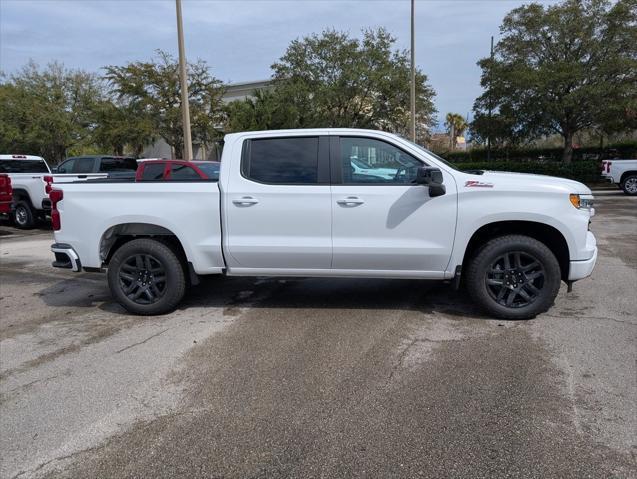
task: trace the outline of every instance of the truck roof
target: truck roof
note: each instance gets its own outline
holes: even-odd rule
[[[0,154],[0,160],[34,160],[41,161],[45,159],[41,157],[33,155],[7,154]]]
[[[381,134],[396,137],[396,134],[381,130],[346,128],[309,128],[307,129],[293,129],[271,130],[251,131],[247,131],[227,134],[226,137],[238,136],[247,134],[252,135],[254,134],[268,136],[295,134],[307,134],[311,135],[332,133],[337,134],[358,134],[358,135],[366,133]]]

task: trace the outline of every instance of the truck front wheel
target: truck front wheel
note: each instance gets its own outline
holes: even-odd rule
[[[560,288],[561,272],[557,259],[548,247],[538,240],[522,235],[511,235],[491,239],[470,260],[466,274],[468,291],[473,300],[494,317],[505,319],[530,319],[550,308]]]
[[[152,239],[143,238],[130,241],[121,246],[113,255],[108,267],[108,281],[110,290],[115,299],[131,313],[143,315],[155,315],[168,313],[175,309],[183,297],[185,292],[186,280],[183,267],[179,258],[171,248],[162,242]]]

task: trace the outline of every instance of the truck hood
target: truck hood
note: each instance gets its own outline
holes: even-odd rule
[[[535,191],[549,190],[577,194],[590,195],[591,191],[587,186],[582,183],[572,180],[564,178],[542,175],[522,173],[495,171],[485,171],[480,175],[471,175],[472,179],[484,183],[490,183],[496,188],[500,187],[503,188],[510,187],[518,190]]]

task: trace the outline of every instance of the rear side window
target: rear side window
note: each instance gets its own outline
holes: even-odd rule
[[[95,158],[76,158],[73,168],[73,173],[79,174],[92,173],[95,161]]]
[[[49,173],[46,163],[42,160],[23,160],[17,159],[15,160],[0,160],[0,173]]]
[[[153,163],[144,165],[142,176],[142,180],[147,180],[145,181],[154,180],[162,180],[164,172],[165,164],[163,163]]]
[[[100,172],[127,172],[136,171],[138,166],[136,160],[132,158],[102,158],[100,164]]]
[[[171,164],[170,180],[197,180],[201,179],[200,175],[190,166],[186,165],[176,164]]]
[[[319,137],[295,137],[293,138],[279,138],[251,140],[246,144],[247,149],[242,162],[242,173],[247,178],[261,183],[278,184],[316,184],[318,180]]]

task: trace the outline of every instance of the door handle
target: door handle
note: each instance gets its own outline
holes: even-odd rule
[[[355,206],[364,204],[364,201],[358,197],[354,196],[350,196],[348,197],[343,199],[337,200],[337,204],[345,206]]]
[[[255,198],[248,196],[241,197],[243,198],[233,200],[232,203],[238,206],[250,206],[258,203],[259,201]]]

